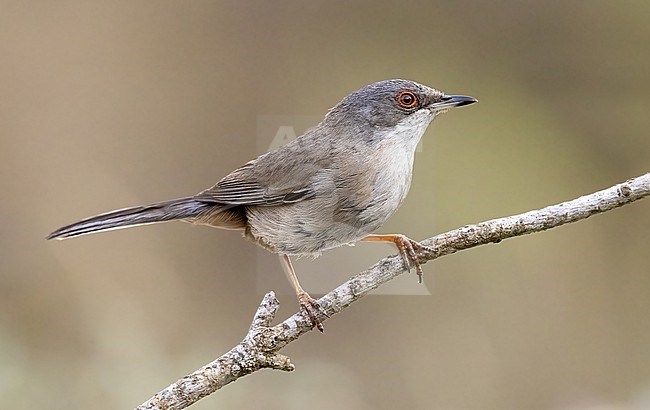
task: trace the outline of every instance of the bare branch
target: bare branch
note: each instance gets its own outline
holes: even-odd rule
[[[295,314],[276,326],[270,326],[280,304],[271,292],[266,294],[256,313],[248,333],[242,342],[214,361],[171,385],[136,409],[182,409],[241,377],[263,368],[268,368],[292,371],[294,367],[288,357],[278,354],[279,350],[311,329],[311,322],[300,313]],[[458,251],[490,243],[497,243],[505,239],[545,230],[584,219],[595,214],[605,212],[630,203],[650,195],[650,173],[649,173],[601,191],[559,204],[513,216],[501,218],[459,228],[422,241],[423,245],[429,246],[432,250],[419,252],[417,256],[421,264]],[[329,316],[320,318],[323,322],[382,284],[405,272],[401,257],[393,256],[381,260],[371,268],[356,275],[317,301]]]

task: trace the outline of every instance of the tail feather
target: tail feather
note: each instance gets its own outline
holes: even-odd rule
[[[195,200],[191,197],[187,197],[148,205],[121,209],[105,213],[84,219],[80,221],[63,227],[56,230],[46,237],[48,239],[64,239],[96,232],[167,221],[197,217],[210,208],[210,204],[202,203]]]

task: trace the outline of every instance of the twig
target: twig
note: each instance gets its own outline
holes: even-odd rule
[[[289,358],[278,353],[285,346],[311,330],[311,321],[298,312],[276,326],[270,326],[280,305],[272,291],[265,296],[256,313],[248,333],[241,343],[211,363],[181,379],[160,392],[136,409],[182,409],[241,377],[263,368],[269,368],[290,371],[295,369]],[[505,239],[545,230],[587,218],[592,215],[614,209],[650,195],[650,173],[649,173],[601,191],[559,204],[513,216],[501,218],[459,228],[422,241],[430,250],[417,253],[421,264],[458,251],[489,243],[497,243]],[[382,284],[405,272],[401,257],[395,256],[383,259],[367,270],[356,275],[317,301],[327,314],[320,321],[325,321]]]

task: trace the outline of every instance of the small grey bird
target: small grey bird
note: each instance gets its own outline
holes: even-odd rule
[[[302,308],[314,325],[323,330],[319,316],[325,313],[300,285],[289,256],[319,255],[322,251],[359,241],[391,242],[395,244],[407,268],[415,267],[420,279],[423,274],[415,254],[425,246],[401,234],[374,234],[400,206],[410,188],[415,149],[426,128],[437,115],[451,108],[476,103],[476,98],[447,94],[409,80],[394,79],[374,83],[351,93],[329,111],[321,123],[282,147],[262,155],[230,173],[212,187],[193,196],[148,205],[117,210],[91,217],[53,231],[47,238],[63,239],[100,231],[174,220],[179,220],[218,228],[241,230],[246,238],[279,255]]]

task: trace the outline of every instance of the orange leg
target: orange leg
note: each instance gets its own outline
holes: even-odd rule
[[[319,315],[329,316],[327,314],[309,294],[302,288],[299,282],[290,259],[288,255],[283,254],[279,256],[285,272],[296,293],[297,298],[302,310],[304,311],[311,321],[314,326],[317,327],[320,332],[324,332],[324,328],[319,318]]]
[[[404,262],[406,269],[410,270],[412,266],[415,267],[419,283],[422,283],[422,278],[423,274],[422,269],[416,254],[416,251],[424,250],[432,252],[432,249],[421,244],[401,234],[389,234],[379,235],[371,234],[360,240],[362,241],[391,243],[395,244]]]

